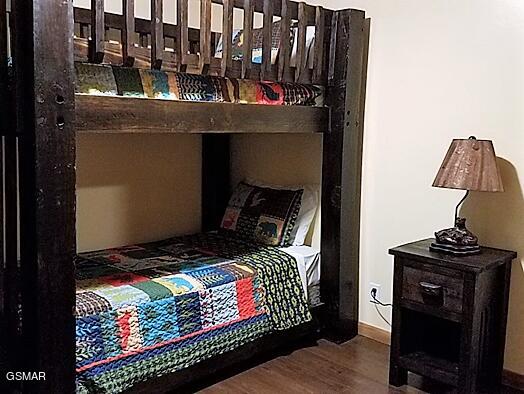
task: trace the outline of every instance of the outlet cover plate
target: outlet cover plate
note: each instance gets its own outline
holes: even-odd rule
[[[381,285],[373,282],[370,282],[369,284],[368,293],[368,297],[370,301],[373,301],[373,299],[371,296],[371,291],[373,288],[377,288],[376,297],[378,300],[381,300]]]

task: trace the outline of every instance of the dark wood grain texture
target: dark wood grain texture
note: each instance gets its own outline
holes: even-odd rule
[[[75,145],[74,114],[73,23],[73,2],[58,2],[54,0],[40,0],[31,2],[13,2],[16,26],[15,51],[17,130],[19,134],[20,166],[20,252],[22,275],[22,325],[23,347],[18,350],[23,356],[23,371],[45,371],[46,381],[28,381],[23,383],[23,392],[40,393],[70,393],[75,391],[75,325],[74,310],[75,302],[74,257],[76,250],[75,217]]]
[[[241,78],[251,78],[252,60],[252,35],[254,12],[254,4],[253,0],[244,0],[243,9],[244,9],[243,36],[243,50],[242,67],[242,71]]]
[[[18,151],[16,127],[16,117],[14,103],[14,88],[9,81],[8,70],[8,21],[6,13],[6,3],[1,3],[0,8],[0,68],[0,129],[0,208],[0,223],[1,227],[0,234],[0,303],[0,336],[0,372],[5,374],[6,371],[19,369],[23,366],[22,361],[19,311],[20,299],[20,270],[18,264],[18,231],[19,227],[18,212]],[[14,53],[12,43],[13,35],[11,35],[11,54]],[[10,21],[11,26],[15,23],[12,17]],[[11,385],[10,389],[16,389],[16,385]],[[0,379],[0,390],[2,385]]]
[[[76,128],[78,132],[103,133],[146,133],[150,132],[169,133],[312,133],[325,132],[328,120],[328,109],[319,107],[255,105],[224,103],[190,102],[144,99],[121,97],[112,97],[76,95]]]
[[[307,64],[306,41],[306,31],[307,27],[306,12],[305,3],[301,2],[298,5],[298,31],[296,41],[297,39],[297,47],[295,69],[295,81],[297,82],[301,80],[301,77]]]
[[[230,176],[231,172],[230,163],[230,142],[231,136],[228,134],[207,134],[202,136],[202,231],[210,231],[218,229],[229,200],[231,188],[231,183]]]
[[[290,70],[289,66],[290,60],[291,30],[291,21],[289,13],[289,4],[288,0],[282,0],[281,13],[281,33],[279,49],[278,60],[278,81],[285,81],[289,79]]]
[[[324,49],[325,41],[324,43],[325,23],[325,12],[322,6],[316,7],[315,20],[315,36],[313,58],[313,71],[312,82],[315,83],[323,84],[324,58]]]
[[[90,62],[95,63],[101,63],[104,58],[105,37],[104,8],[104,0],[91,0],[91,29],[90,52],[89,51],[90,58]]]
[[[435,240],[432,238],[422,240],[396,247],[390,250],[391,255],[402,257],[409,257],[418,261],[441,266],[467,272],[481,272],[492,268],[495,266],[503,264],[509,259],[514,259],[517,253],[488,247],[481,247],[481,254],[477,255],[458,257],[446,254],[430,252],[429,245]]]
[[[363,137],[363,101],[365,90],[362,85],[365,80],[364,37],[363,33],[364,11],[342,10],[333,13],[334,22],[331,26],[338,30],[330,36],[337,38],[330,44],[336,48],[330,54],[335,57],[329,61],[337,63],[326,97],[327,104],[331,107],[330,132],[324,135],[322,178],[322,197],[321,248],[323,255],[321,282],[322,297],[326,305],[326,329],[331,338],[342,340],[355,336],[358,329],[358,286],[361,172]]]
[[[223,0],[224,3],[223,8],[223,20],[222,47],[221,72],[221,76],[228,76],[228,71],[232,66],[232,43],[233,21],[233,0]]]
[[[507,315],[508,294],[511,262],[516,256],[515,252],[483,247],[480,255],[450,259],[444,254],[424,251],[429,247],[428,239],[391,249],[390,253],[395,256],[395,268],[393,320],[390,363],[390,384],[397,386],[405,383],[407,370],[426,376],[455,387],[459,393],[493,392],[501,384]],[[429,294],[426,286],[431,283]],[[435,291],[440,286],[440,292]]]
[[[273,0],[264,0],[263,25],[262,57],[261,78],[263,80],[268,80],[268,75],[271,71],[272,38],[273,26],[273,17],[274,13],[273,8]]]
[[[189,51],[188,20],[188,0],[177,0],[177,16],[176,39],[177,48],[176,50],[178,57],[178,71],[182,72],[186,71],[187,61],[187,56]]]
[[[151,67],[154,69],[160,69],[162,65],[164,49],[163,14],[163,0],[151,0]]]
[[[200,0],[200,33],[199,66],[200,72],[203,74],[207,74],[211,60],[211,4],[211,0]]]
[[[134,13],[135,9],[135,0],[123,0],[123,8],[124,24],[121,36],[122,38],[122,49],[123,65],[127,67],[132,67],[134,63],[134,51],[135,19]]]

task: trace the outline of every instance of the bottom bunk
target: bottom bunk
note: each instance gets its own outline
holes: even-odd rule
[[[173,238],[162,241],[80,254],[77,259],[76,348],[77,392],[122,392],[143,381],[182,370],[231,351],[268,336],[306,325],[312,320],[306,293],[315,298],[319,269],[319,254],[307,247],[293,247],[283,248],[259,245],[213,232]]]

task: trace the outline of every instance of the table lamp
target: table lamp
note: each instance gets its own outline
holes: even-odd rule
[[[468,255],[481,253],[477,237],[466,228],[466,219],[458,216],[459,208],[471,191],[502,192],[503,188],[502,181],[497,163],[492,141],[488,140],[479,140],[472,136],[467,139],[454,139],[451,144],[433,183],[432,187],[437,187],[466,190],[464,197],[458,203],[455,210],[454,227],[435,232],[435,241],[430,246],[430,250],[455,255]]]

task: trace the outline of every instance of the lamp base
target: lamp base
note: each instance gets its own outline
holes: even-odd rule
[[[475,255],[481,253],[481,249],[480,249],[479,245],[472,245],[468,246],[443,244],[438,242],[434,242],[429,247],[430,251],[449,254],[457,256]]]
[[[466,219],[464,218],[456,217],[454,227],[438,231],[435,234],[436,241],[430,245],[430,250],[432,251],[462,256],[467,255],[479,254],[481,251],[478,242],[478,238],[470,231],[465,227]]]

